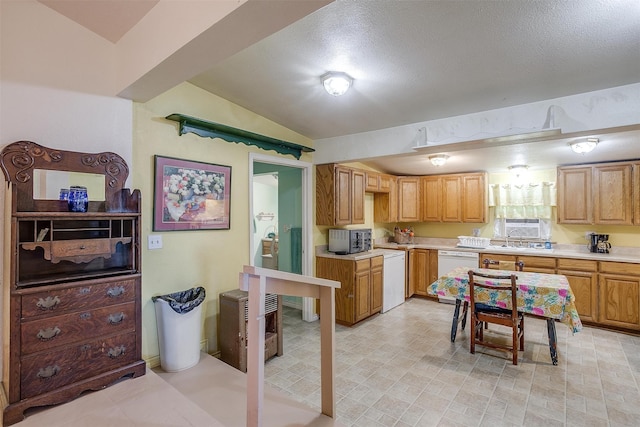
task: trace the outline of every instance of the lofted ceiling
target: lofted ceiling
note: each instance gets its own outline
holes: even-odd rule
[[[640,82],[640,4],[637,0],[527,1],[493,1],[483,0],[449,1],[337,0],[189,79],[193,84],[233,102],[314,140],[347,135],[563,97]],[[594,152],[577,159],[567,147],[568,139],[513,144],[487,148],[451,147],[449,153],[458,152],[440,171],[496,170],[509,164],[524,163],[539,168],[584,161],[603,161],[640,157],[640,126],[598,133],[601,142]],[[158,0],[38,0],[114,43],[156,4]],[[426,153],[369,160],[364,152],[361,159],[384,171],[399,174],[419,174],[425,171]],[[353,88],[344,96],[334,97],[323,91],[319,77],[329,70],[344,71],[354,78]]]

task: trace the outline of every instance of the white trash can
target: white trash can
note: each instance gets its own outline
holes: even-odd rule
[[[199,362],[200,354],[200,342],[202,326],[201,315],[201,310],[205,295],[205,289],[201,287],[166,295],[152,297],[155,307],[161,367],[165,372],[175,372],[187,369],[194,366]]]

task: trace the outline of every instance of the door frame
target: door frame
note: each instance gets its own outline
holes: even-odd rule
[[[254,260],[252,250],[254,246],[254,231],[253,183],[254,170],[253,167],[254,162],[264,163],[295,168],[301,170],[302,200],[302,226],[303,230],[302,237],[302,275],[313,276],[313,213],[312,170],[313,164],[306,162],[256,153],[249,153],[249,213],[248,220],[250,232],[249,255],[250,265],[254,265]],[[319,319],[318,315],[315,312],[315,299],[305,296],[302,300],[302,317],[304,321],[311,322]]]

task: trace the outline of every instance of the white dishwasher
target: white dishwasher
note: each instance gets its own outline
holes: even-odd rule
[[[445,275],[454,269],[460,267],[465,267],[470,269],[479,267],[479,254],[474,252],[451,251],[439,250],[438,253],[438,277]],[[453,298],[446,298],[439,297],[439,302],[454,304],[456,300]]]
[[[382,314],[405,302],[405,260],[406,255],[404,250],[388,250],[383,253],[384,262],[383,267],[383,301]]]

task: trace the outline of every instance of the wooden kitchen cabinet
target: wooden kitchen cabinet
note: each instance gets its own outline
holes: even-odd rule
[[[475,173],[471,174],[464,174],[462,177],[462,222],[467,223],[483,223],[487,222],[488,209],[487,194],[486,173]]]
[[[409,250],[409,280],[407,296],[418,295],[423,296],[434,297],[428,291],[428,286],[438,279],[437,250],[431,250],[419,248]]]
[[[483,223],[487,221],[486,173],[471,173],[469,174],[457,174],[425,176],[421,178],[422,200],[422,220],[429,222],[446,222]]]
[[[598,319],[599,324],[612,326],[625,329],[640,330],[640,264],[612,262],[599,262],[598,286],[599,290]]]
[[[378,256],[359,260],[344,259],[334,258],[316,257],[316,273],[317,277],[338,281],[342,284],[340,289],[336,289],[335,298],[335,315],[337,323],[350,326],[380,312],[382,308],[383,286],[383,256]]]
[[[1,153],[2,168],[11,190],[5,200],[9,233],[5,233],[5,277],[3,301],[6,311],[2,317],[4,370],[3,377],[4,406],[3,425],[13,424],[23,419],[25,410],[70,401],[86,391],[103,389],[125,377],[137,377],[145,374],[146,365],[142,357],[140,241],[141,197],[139,192],[122,188],[128,176],[128,167],[121,157],[113,153],[92,154],[50,149],[28,141],[21,141],[6,146]],[[104,175],[104,201],[89,201],[86,212],[69,212],[66,201],[33,198],[34,169],[42,170],[44,176],[49,171]],[[56,185],[45,178],[39,185]]]
[[[632,175],[633,183],[632,181],[633,193],[633,199],[634,203],[633,210],[633,221],[635,225],[640,225],[640,162],[633,162],[632,165]]]
[[[421,220],[420,205],[420,177],[399,177],[397,181],[398,189],[398,222],[417,222]]]
[[[483,261],[486,259],[498,261],[516,262],[518,258],[514,255],[500,254],[484,253],[479,253],[479,267],[484,268]],[[491,269],[499,269],[499,264],[490,264],[489,267]]]
[[[633,163],[627,162],[611,163],[564,167],[558,168],[558,185],[557,200],[558,222],[568,224],[632,225],[636,220],[634,216],[634,210],[638,203],[634,195],[638,191],[633,184],[635,179],[635,168]]]
[[[631,163],[617,163],[613,164],[593,167],[594,222],[596,224],[633,225],[633,214],[632,167]]]
[[[565,258],[559,258],[557,261],[557,274],[563,275],[567,277],[572,291],[575,297],[576,308],[582,321],[589,322],[597,322],[598,296],[598,278],[597,272],[598,268],[597,261]]]
[[[380,189],[380,173],[371,171],[365,171],[365,192],[378,192]]]
[[[398,205],[397,182],[396,178],[389,175],[386,175],[381,181],[381,187],[383,184],[387,191],[375,193],[374,196],[374,222],[383,223],[394,223],[398,221]]]
[[[316,165],[316,224],[334,226],[356,224],[364,224],[364,209],[365,175],[364,171],[333,164]]]
[[[558,168],[557,173],[558,181],[557,196],[557,207],[558,223],[571,224],[589,224],[593,223],[592,184],[592,168],[588,166],[571,167],[566,167]]]
[[[535,272],[549,274],[556,274],[556,258],[551,257],[529,256],[523,256],[519,255],[517,258],[517,262],[524,262],[524,271]]]

